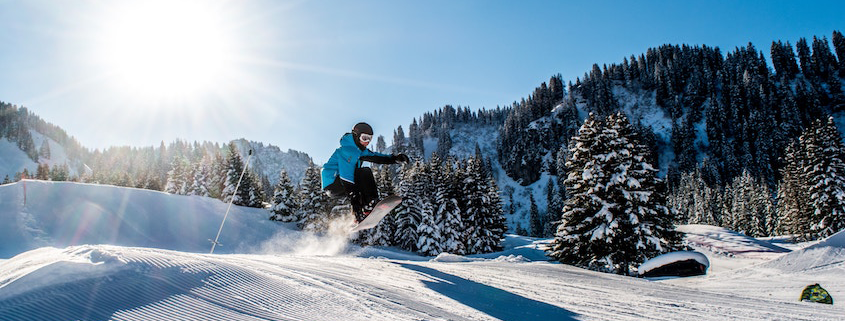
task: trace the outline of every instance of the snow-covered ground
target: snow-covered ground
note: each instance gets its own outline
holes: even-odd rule
[[[314,235],[295,230],[292,225],[271,223],[260,209],[233,208],[220,238],[223,245],[210,255],[208,237],[213,239],[226,208],[219,200],[105,186],[27,181],[27,205],[23,205],[23,182],[0,187],[0,320],[128,320],[169,319],[204,320],[700,320],[845,320],[845,233],[840,233],[823,242],[789,247],[769,241],[751,239],[718,227],[690,225],[682,227],[695,247],[707,256],[711,270],[707,276],[669,279],[642,279],[600,273],[547,261],[541,250],[547,241],[508,235],[503,252],[467,257],[445,254],[432,258],[387,248],[362,248],[348,243],[346,234]],[[834,296],[834,306],[797,301],[802,287],[818,282]]]

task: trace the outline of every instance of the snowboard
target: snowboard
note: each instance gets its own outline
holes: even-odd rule
[[[372,228],[376,226],[387,214],[402,202],[402,198],[397,195],[390,195],[376,204],[371,213],[361,222],[354,226],[350,232],[355,232]]]

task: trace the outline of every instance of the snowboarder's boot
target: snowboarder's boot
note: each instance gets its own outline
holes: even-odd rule
[[[376,204],[378,204],[378,200],[372,200],[372,201],[362,207],[354,206],[353,209],[356,219],[356,224],[357,224],[364,220],[372,211]]]

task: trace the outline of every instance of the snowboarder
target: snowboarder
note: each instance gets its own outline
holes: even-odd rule
[[[322,186],[328,195],[334,198],[341,197],[349,197],[357,223],[361,222],[372,210],[379,200],[377,188],[372,171],[369,167],[361,167],[364,161],[380,164],[394,164],[398,162],[407,163],[410,159],[404,154],[389,155],[370,151],[367,147],[373,138],[373,128],[366,123],[362,122],[355,125],[350,133],[344,134],[340,140],[340,145],[324,165],[321,174]]]

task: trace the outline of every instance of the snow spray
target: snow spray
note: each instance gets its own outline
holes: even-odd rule
[[[275,236],[259,245],[256,250],[257,254],[273,255],[274,254],[289,254],[303,256],[334,256],[343,253],[348,247],[350,235],[349,230],[354,224],[352,216],[344,216],[328,222],[327,230],[323,232],[296,231],[287,229],[280,230]]]

